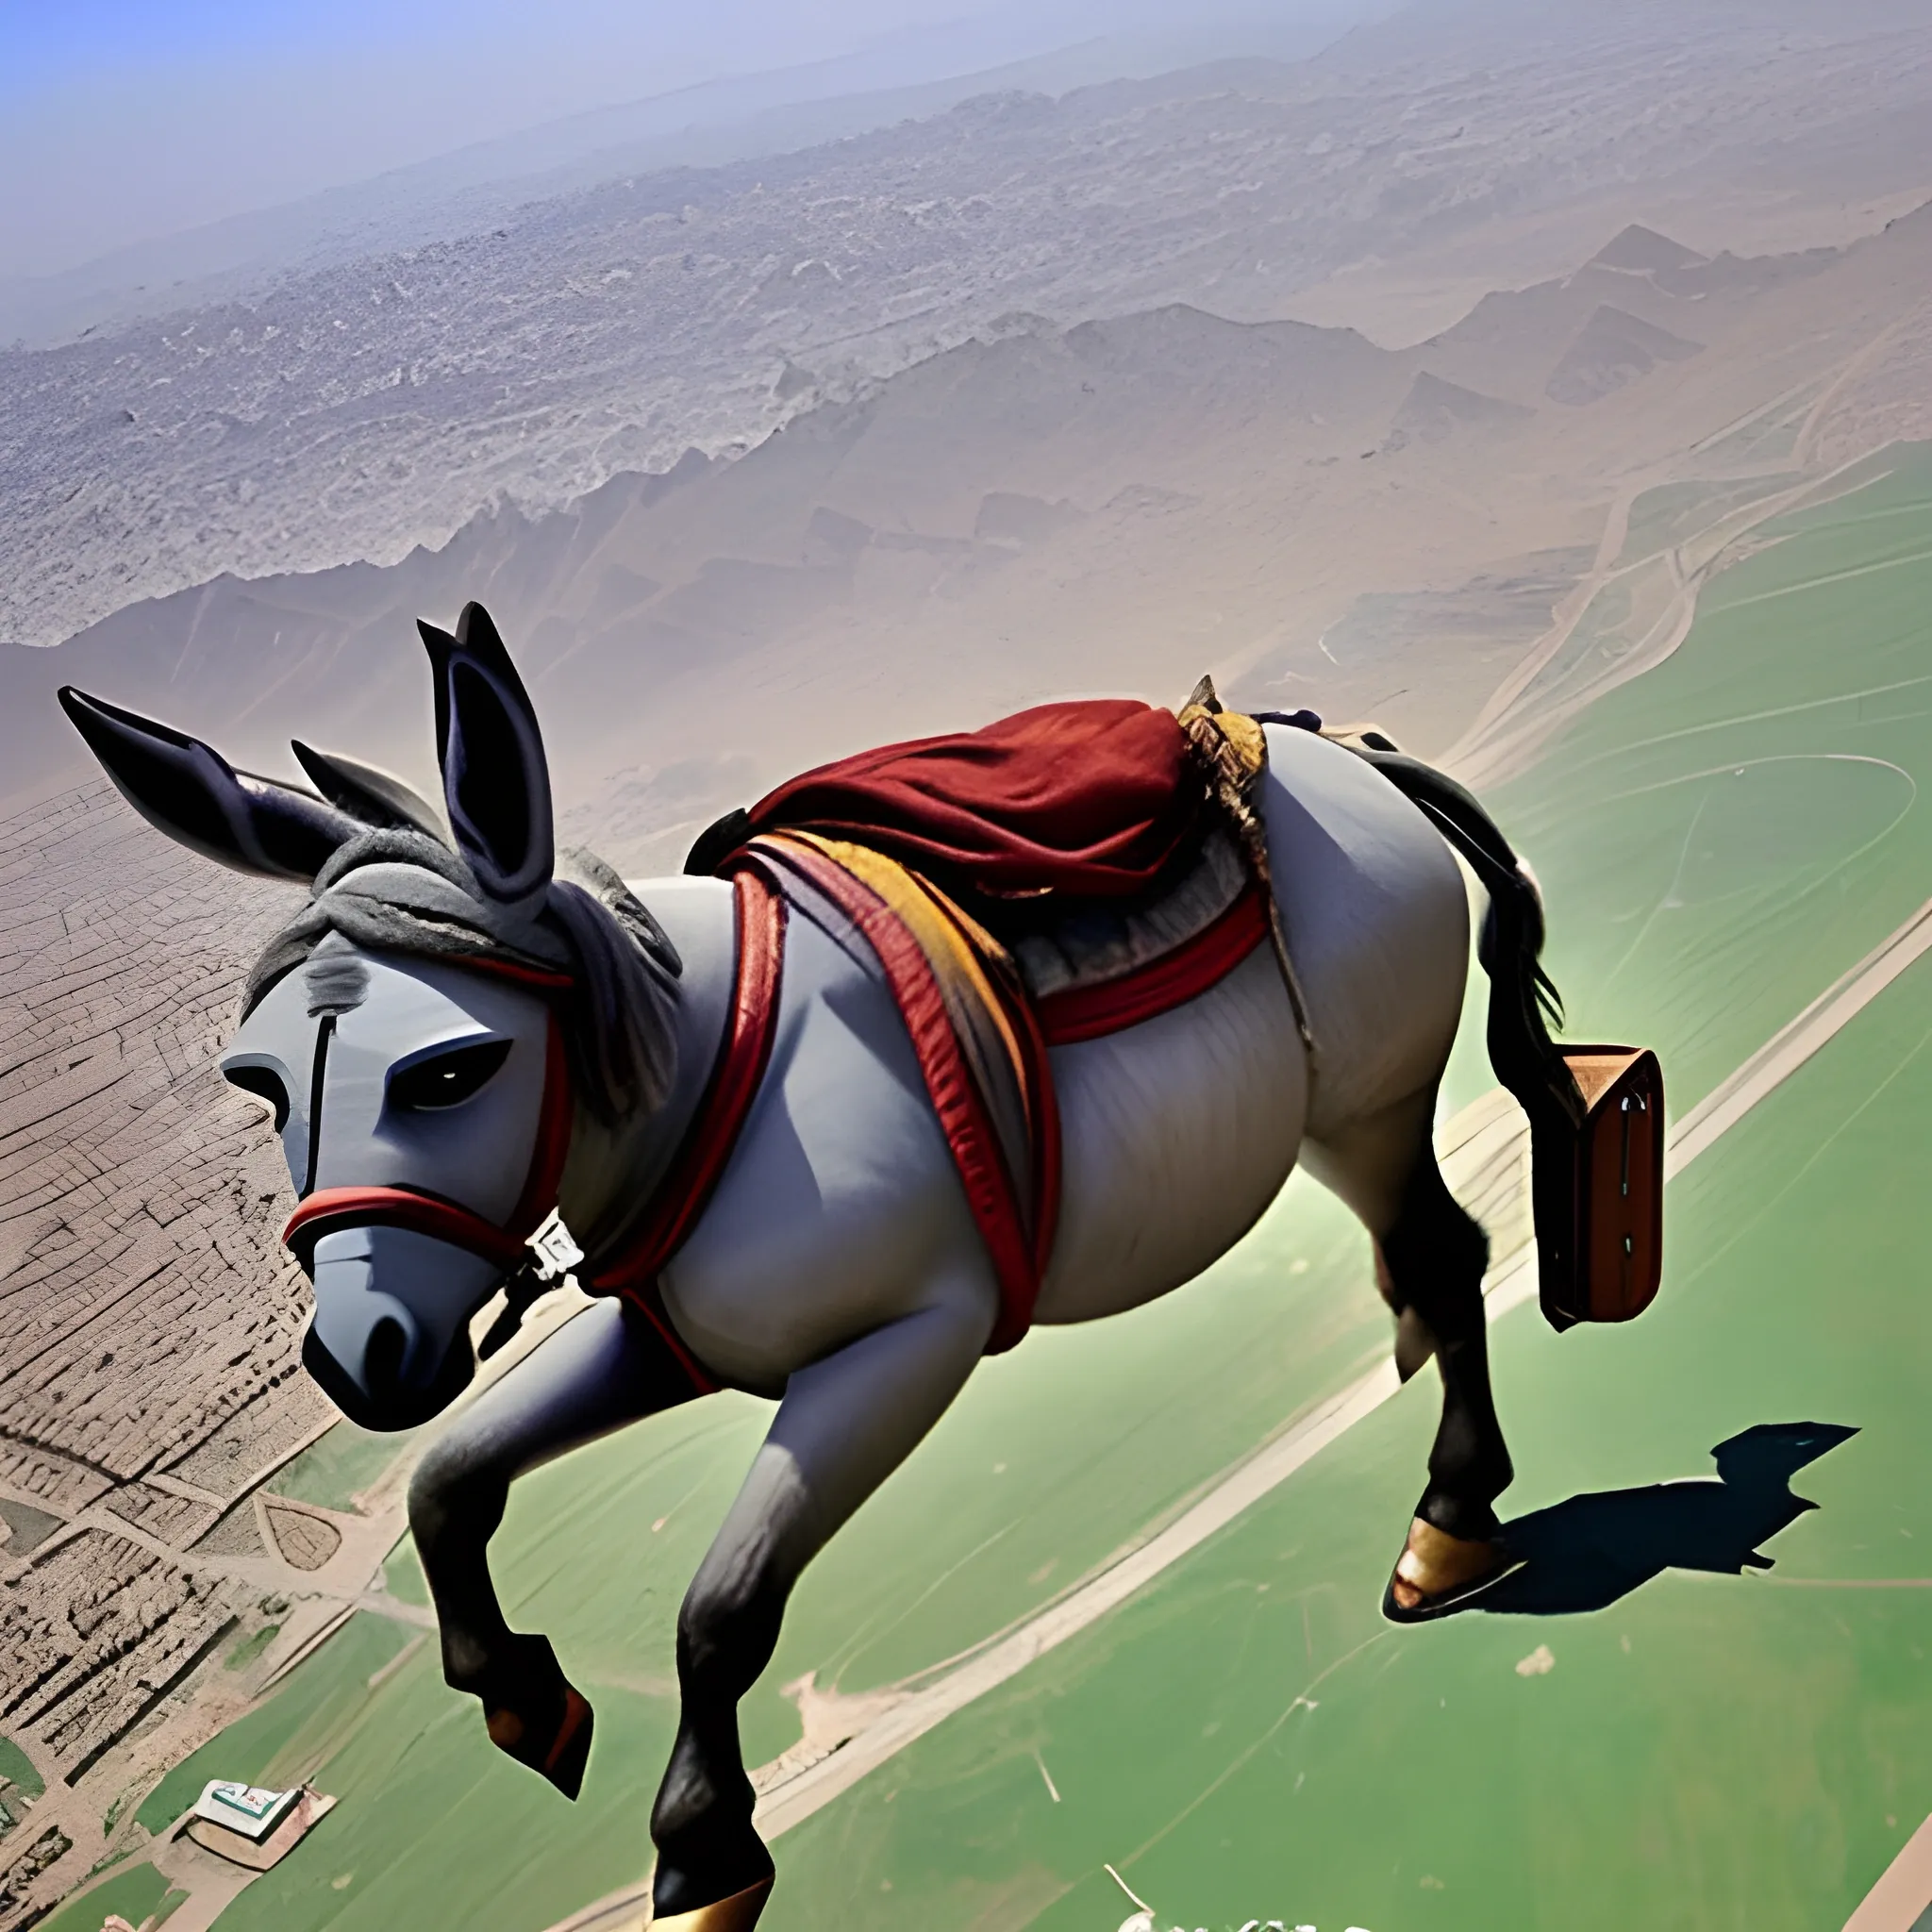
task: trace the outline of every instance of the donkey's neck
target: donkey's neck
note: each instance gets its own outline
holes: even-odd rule
[[[579,1243],[594,1255],[626,1234],[653,1198],[694,1120],[724,1035],[736,985],[736,943],[733,890],[727,882],[707,877],[678,877],[641,884],[636,891],[675,943],[683,964],[675,1002],[676,1069],[672,1092],[665,1106],[608,1129],[580,1110],[574,1127],[571,1152],[559,1191],[559,1211]]]

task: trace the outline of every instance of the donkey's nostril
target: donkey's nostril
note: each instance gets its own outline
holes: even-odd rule
[[[393,1395],[402,1385],[404,1369],[409,1351],[409,1338],[402,1323],[393,1316],[385,1315],[376,1321],[370,1331],[364,1351],[362,1381],[369,1393],[377,1400]]]
[[[447,1405],[474,1374],[475,1361],[463,1325],[493,1287],[497,1270],[491,1261],[413,1230],[376,1224],[325,1232],[314,1248],[315,1313],[304,1357],[317,1381],[343,1411],[362,1426],[388,1429],[414,1426]]]

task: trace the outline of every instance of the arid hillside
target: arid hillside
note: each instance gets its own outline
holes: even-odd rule
[[[987,96],[925,120],[755,162],[632,176],[539,201],[458,240],[293,275],[256,300],[176,312],[42,351],[0,353],[0,640],[50,644],[125,605],[232,573],[258,575],[401,558],[416,542],[439,543],[502,497],[535,514],[571,503],[621,472],[668,469],[687,448],[729,455],[823,399],[837,399],[1022,313],[1059,325],[1185,303],[1245,322],[1292,314],[1295,294],[1355,264],[1400,259],[1493,222],[1596,205],[1606,239],[1624,221],[1689,203],[1701,210],[1700,248],[1772,226],[1844,225],[1849,208],[1932,175],[1932,24],[1909,5],[1630,1],[1611,8],[1516,0],[1427,0],[1301,64],[1236,63],[1071,92]]]
[[[1707,258],[1643,227],[1627,227],[1566,277],[1485,297],[1462,322],[1411,349],[1384,350],[1355,330],[1286,322],[1236,324],[1181,305],[1065,328],[1027,319],[930,358],[849,402],[820,404],[734,461],[690,456],[665,475],[623,475],[547,516],[498,508],[397,564],[215,583],[121,611],[56,650],[0,653],[0,748],[17,790],[83,773],[83,753],[51,710],[54,684],[70,681],[207,734],[241,762],[283,771],[289,735],[315,738],[426,777],[430,724],[413,620],[485,599],[517,648],[547,723],[562,801],[631,865],[675,866],[691,830],[750,791],[851,744],[964,723],[1053,694],[1107,688],[1177,696],[1204,668],[1253,701],[1376,717],[1429,752],[1452,745],[1586,580],[1619,561],[1618,506],[1676,477],[1798,477],[1825,451],[1841,462],[1922,392],[1932,210],[1839,249]]]

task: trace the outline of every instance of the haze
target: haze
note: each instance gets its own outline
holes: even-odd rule
[[[708,0],[704,6],[559,0],[537,8],[503,1],[409,0],[253,8],[236,0],[182,0],[154,8],[125,0],[87,0],[82,6],[0,10],[0,175],[13,190],[0,199],[0,279],[49,276],[120,248],[315,193],[588,111],[677,95],[650,124],[653,132],[700,125],[792,102],[891,89],[991,69],[1105,37],[1110,47],[1100,71],[1145,71],[1224,51],[1274,53],[1303,22],[1335,22],[1376,10],[1367,0],[1241,0],[1206,9],[1167,0]],[[562,155],[625,131],[590,127],[561,141]]]

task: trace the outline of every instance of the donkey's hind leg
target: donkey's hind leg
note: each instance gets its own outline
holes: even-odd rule
[[[446,1682],[481,1699],[491,1741],[575,1798],[591,1743],[591,1707],[566,1681],[547,1638],[510,1630],[494,1591],[487,1560],[488,1542],[502,1521],[511,1481],[543,1461],[689,1397],[691,1387],[659,1338],[620,1304],[609,1301],[583,1311],[486,1390],[428,1449],[412,1475],[408,1501],[412,1532],[436,1607]]]
[[[993,1318],[991,1286],[974,1280],[791,1375],[772,1429],[684,1602],[677,1625],[677,1659],[682,1703],[680,1728],[650,1824],[658,1854],[654,1884],[654,1924],[680,1932],[741,1932],[754,1923],[770,1890],[774,1866],[753,1825],[754,1792],[741,1761],[736,1707],[773,1656],[788,1594],[808,1560],[925,1434],[961,1387],[982,1352]]]
[[[1409,1373],[1433,1352],[1442,1384],[1442,1409],[1428,1465],[1428,1480],[1385,1601],[1385,1611],[1397,1621],[1414,1621],[1443,1612],[1507,1573],[1510,1560],[1496,1540],[1494,1503],[1514,1475],[1491,1391],[1482,1288],[1488,1258],[1488,1239],[1448,1191],[1429,1139],[1435,1101],[1433,1089],[1306,1150],[1308,1168],[1355,1209],[1375,1240],[1378,1278],[1398,1321],[1398,1366]]]

